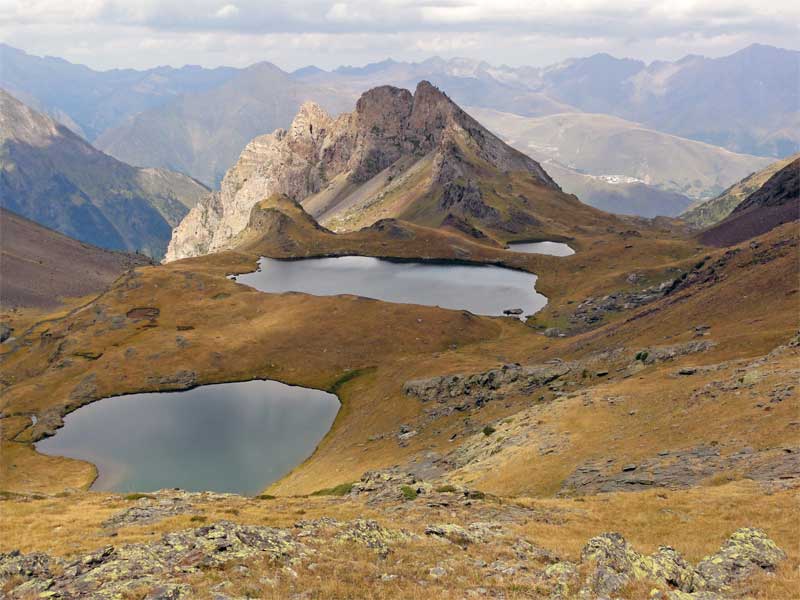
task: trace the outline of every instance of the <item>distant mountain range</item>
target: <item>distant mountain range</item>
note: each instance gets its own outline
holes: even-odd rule
[[[657,61],[650,64],[630,59],[619,59],[603,53],[546,67],[494,67],[482,61],[433,59],[419,63],[386,61],[359,68],[341,68],[328,72],[317,69],[304,69],[294,73],[301,80],[350,86],[356,92],[382,83],[412,88],[420,79],[426,79],[445,90],[460,104],[531,116],[568,112],[606,113],[643,124],[653,129],[724,147],[734,151],[765,156],[782,157],[800,151],[800,52],[761,45],[752,45],[729,56],[714,59],[698,56],[688,56],[676,62]]]
[[[101,152],[64,126],[27,106],[5,91],[0,90],[0,206],[81,241],[114,250],[140,251],[157,259],[163,255],[173,227],[208,190],[202,184],[183,174],[155,168],[135,168]]]
[[[651,206],[636,205],[634,214],[676,216],[694,200],[710,198],[717,195],[733,182],[772,163],[773,159],[733,153],[722,148],[649,129],[638,124],[608,115],[587,113],[568,113],[532,118],[487,109],[471,108],[470,113],[507,142],[541,162],[553,175],[566,191],[579,195],[584,201],[607,210],[621,212],[612,202],[611,196],[616,189],[619,194],[642,194],[645,189],[652,188]]]
[[[128,117],[152,107],[163,104],[181,94],[199,92],[221,85],[239,73],[238,69],[227,67],[208,69],[197,66],[186,66],[181,68],[161,67],[147,70],[119,69],[99,71],[55,57],[37,57],[5,44],[0,44],[0,86],[33,108],[53,117],[92,143],[103,131],[121,124]]]
[[[389,60],[360,67],[341,67],[330,72],[311,66],[289,74],[266,62],[244,69],[195,67],[97,71],[59,59],[36,57],[0,44],[0,86],[75,130],[102,150],[130,164],[180,170],[215,188],[247,142],[255,137],[288,126],[304,100],[314,101],[334,116],[344,110],[364,91],[385,84],[412,89],[422,80],[429,80],[461,105],[530,117],[584,113],[616,116],[649,131],[667,133],[753,155],[781,158],[800,150],[800,52],[756,45],[717,60],[692,55],[675,62],[644,62],[601,54],[544,67],[497,67],[476,60],[433,58],[416,64]],[[609,181],[603,164],[588,164],[565,172],[559,180],[591,203],[614,210],[650,216],[680,212],[690,200],[715,194],[740,178],[743,159],[733,154],[728,165],[722,154],[710,152],[721,157],[708,176],[695,180],[690,160],[670,169],[675,182],[663,185],[637,181]],[[613,147],[615,131],[598,126],[597,120],[583,118],[572,130],[608,136],[597,147]],[[536,154],[537,160],[559,161],[553,172],[568,166],[562,159]],[[644,149],[648,140],[641,140],[634,152]],[[697,164],[708,166],[704,152]]]
[[[354,96],[329,87],[298,82],[270,63],[260,63],[240,71],[219,87],[191,94],[183,94],[161,105],[139,113],[100,135],[95,142],[98,148],[128,163],[143,166],[156,165],[190,174],[210,186],[217,186],[228,168],[234,163],[244,147],[254,136],[287,126],[306,100],[313,100],[335,115],[352,106]]]

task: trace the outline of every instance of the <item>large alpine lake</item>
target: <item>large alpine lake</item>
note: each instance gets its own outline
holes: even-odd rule
[[[461,309],[482,315],[502,315],[504,310],[519,308],[526,315],[533,314],[545,306],[548,299],[535,291],[536,275],[495,266],[409,262],[399,262],[360,256],[292,260],[260,259],[258,271],[238,276],[236,280],[264,292],[279,293],[292,291],[324,296],[350,294],[391,302],[437,306],[450,309]]]
[[[337,396],[320,391],[286,385],[273,381],[255,381],[209,385],[182,392],[146,393],[108,398],[80,408],[66,417],[64,426],[54,436],[35,444],[39,452],[88,460],[98,467],[99,475],[91,489],[118,492],[138,491],[143,492],[172,487],[195,491],[203,490],[255,494],[287,473],[310,455],[330,428],[339,408]]]

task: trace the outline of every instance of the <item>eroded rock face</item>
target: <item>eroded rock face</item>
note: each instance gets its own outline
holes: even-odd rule
[[[663,451],[636,464],[622,465],[602,459],[591,460],[577,467],[563,482],[559,494],[565,496],[624,491],[638,491],[655,487],[678,489],[696,486],[716,474],[736,471],[744,474],[751,479],[764,482],[786,482],[800,478],[800,448],[790,447],[758,450],[748,447],[724,454],[716,446],[700,446],[684,450]]]
[[[507,364],[499,368],[479,373],[451,375],[418,380],[412,380],[405,383],[403,389],[406,395],[418,398],[424,402],[434,401],[444,403],[454,400],[462,400],[467,396],[476,406],[481,406],[493,398],[513,393],[529,393],[534,389],[545,385],[569,373],[572,368],[564,362],[550,365],[542,365],[524,366],[516,364]]]
[[[444,186],[443,194],[440,200],[440,207],[444,210],[466,216],[472,216],[480,218],[493,217],[497,217],[497,210],[483,202],[482,192],[474,180],[468,180],[465,185],[457,182],[447,182]]]
[[[409,91],[389,86],[375,88],[363,94],[353,112],[332,118],[314,103],[305,103],[288,129],[257,137],[248,144],[236,165],[227,172],[219,192],[212,193],[194,207],[174,231],[166,256],[166,261],[223,250],[247,225],[253,205],[274,194],[284,194],[298,203],[322,190],[338,177],[343,177],[352,184],[362,184],[402,161],[411,164],[428,155],[433,157],[430,185],[446,185],[465,174],[464,161],[458,150],[459,143],[467,143],[477,156],[502,171],[526,171],[544,186],[559,189],[538,163],[508,146],[470,117],[429,82],[420,82],[413,96]],[[460,214],[490,215],[493,210],[482,201],[480,191],[474,183],[452,187],[442,202]],[[405,167],[395,169],[402,174]]]

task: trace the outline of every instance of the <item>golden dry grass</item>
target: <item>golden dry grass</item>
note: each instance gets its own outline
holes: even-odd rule
[[[492,541],[461,549],[420,535],[427,524],[448,518],[423,504],[406,503],[401,513],[368,507],[360,502],[328,498],[283,498],[264,500],[236,497],[218,501],[197,502],[197,513],[183,514],[156,523],[120,528],[112,539],[100,525],[103,520],[134,503],[118,495],[80,492],[72,495],[23,501],[10,499],[0,502],[3,533],[0,550],[43,551],[65,557],[91,551],[107,545],[153,541],[166,532],[190,528],[224,519],[245,524],[290,527],[298,520],[331,516],[341,520],[373,517],[388,528],[403,528],[421,536],[417,541],[397,543],[386,560],[356,543],[342,546],[319,540],[327,551],[292,567],[297,578],[281,566],[262,560],[247,561],[247,569],[240,571],[232,564],[221,570],[208,570],[189,579],[201,598],[222,582],[229,582],[228,590],[242,595],[248,590],[262,590],[257,597],[280,598],[300,590],[320,598],[421,598],[426,593],[436,598],[462,598],[466,590],[487,587],[504,590],[511,598],[536,597],[536,588],[525,576],[487,579],[485,572],[474,567],[475,560],[518,562],[507,545]],[[521,537],[568,560],[578,560],[582,548],[591,536],[610,531],[620,532],[640,553],[654,552],[660,544],[671,545],[693,563],[716,551],[724,540],[741,525],[762,527],[789,555],[775,575],[758,576],[746,582],[744,589],[753,598],[791,600],[800,580],[800,533],[797,526],[798,497],[795,488],[767,493],[755,482],[738,482],[721,486],[674,491],[656,490],[638,493],[614,493],[575,499],[516,498],[505,501],[535,509],[537,513],[559,516],[506,523],[508,538]],[[448,519],[464,524],[481,519],[480,511],[457,509]],[[441,580],[430,578],[428,569],[442,565],[448,572]],[[631,587],[622,597],[636,599],[642,585]],[[383,574],[398,575],[393,581],[380,580]]]
[[[50,318],[28,319],[26,345],[2,348],[3,408],[0,491],[50,493],[89,486],[95,469],[87,463],[38,455],[30,444],[40,433],[27,415],[72,410],[90,399],[72,394],[87,376],[93,376],[96,398],[160,388],[157,378],[192,369],[199,384],[260,378],[337,391],[343,405],[333,427],[312,457],[270,488],[270,493],[296,496],[357,479],[365,470],[399,464],[428,451],[444,452],[454,446],[447,439],[464,428],[458,416],[443,419],[400,448],[394,436],[399,424],[420,417],[423,406],[401,392],[407,379],[461,372],[480,371],[508,362],[539,363],[556,357],[569,360],[623,345],[632,356],[638,348],[692,341],[696,324],[706,324],[718,346],[707,353],[648,368],[629,378],[589,379],[571,396],[557,400],[548,392],[541,407],[543,427],[569,440],[562,451],[540,457],[535,435],[529,445],[505,450],[488,462],[467,466],[454,475],[484,490],[565,513],[560,524],[529,522],[518,532],[565,556],[574,558],[589,537],[606,530],[620,531],[641,551],[670,543],[694,561],[717,548],[724,538],[739,526],[762,526],[791,556],[775,578],[764,577],[752,584],[754,597],[785,598],[798,583],[797,503],[794,491],[769,492],[755,483],[738,481],[742,473],[722,473],[695,490],[602,495],[573,500],[551,498],[575,467],[590,458],[613,455],[620,463],[716,440],[727,450],[747,444],[759,449],[797,443],[797,393],[768,412],[755,407],[754,396],[766,395],[774,384],[788,381],[797,355],[778,357],[769,376],[740,394],[727,392],[712,400],[692,396],[695,389],[736,375],[736,369],[789,339],[797,330],[796,231],[787,226],[761,238],[762,247],[784,239],[794,244],[768,262],[754,265],[758,250],[747,245],[720,270],[718,283],[693,287],[644,308],[620,314],[596,330],[564,339],[546,338],[525,323],[421,306],[390,304],[348,296],[321,298],[299,294],[267,295],[230,281],[225,275],[252,270],[259,253],[273,256],[343,254],[463,259],[465,248],[474,262],[494,262],[539,273],[538,287],[551,301],[532,325],[563,321],[583,297],[631,288],[626,275],[641,271],[654,283],[694,264],[704,256],[721,257],[725,251],[700,248],[668,231],[648,230],[643,237],[624,237],[616,230],[573,235],[578,254],[565,259],[512,253],[480,245],[454,234],[404,224],[415,237],[413,243],[371,231],[335,236],[290,226],[288,247],[275,240],[247,240],[242,250],[138,270],[89,306]],[[357,547],[313,570],[304,565],[299,579],[316,597],[462,597],[464,590],[480,586],[474,571],[456,564],[447,579],[432,581],[426,570],[444,557],[434,545],[398,547],[392,563],[403,577],[388,582],[379,578],[388,567]],[[111,543],[100,522],[127,505],[118,495],[81,493],[24,502],[13,498],[0,503],[3,533],[0,549],[44,550],[65,556]],[[386,522],[386,514],[357,503],[323,498],[282,498],[272,501],[241,499],[200,507],[207,519],[287,526],[299,518],[372,516]],[[194,526],[191,515],[180,515],[154,525],[122,529],[112,543],[144,541],[171,530]],[[490,404],[473,417],[482,425],[531,408],[531,398],[516,397]],[[127,319],[121,328],[110,327],[110,319],[142,306],[160,310],[156,321]],[[674,374],[681,365],[705,365],[735,360],[718,371],[681,378]],[[402,526],[419,532],[431,515],[422,510],[402,512]],[[284,597],[299,584],[285,572],[276,579],[273,597]],[[235,584],[243,589],[262,576],[275,577],[275,565],[263,565]],[[229,574],[207,574],[193,583],[204,593]],[[536,589],[505,586],[506,597],[531,597]],[[613,406],[602,401],[609,395],[625,399]],[[175,343],[179,326],[189,348]],[[502,552],[489,545],[481,553]],[[371,443],[373,434],[389,434]]]

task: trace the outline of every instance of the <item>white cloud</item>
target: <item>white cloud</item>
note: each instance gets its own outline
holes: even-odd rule
[[[287,69],[314,63],[327,68],[345,63],[360,64],[388,57],[417,61],[436,53],[445,56],[463,55],[496,63],[521,64],[545,64],[572,56],[603,52],[646,59],[675,59],[686,53],[727,54],[755,41],[793,48],[800,45],[800,4],[787,0],[633,0],[610,2],[606,0],[299,0],[288,2],[249,0],[0,0],[0,40],[37,54],[55,55],[103,68],[118,66],[143,67],[163,63],[237,64],[267,59]]]
[[[239,14],[239,9],[236,5],[232,4],[226,4],[220,8],[214,13],[216,17],[224,19],[234,17]]]

